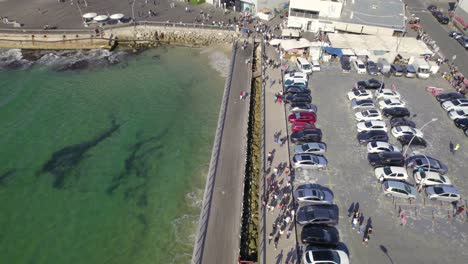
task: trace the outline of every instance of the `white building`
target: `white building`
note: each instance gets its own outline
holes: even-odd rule
[[[461,29],[467,30],[465,29],[468,28],[468,0],[459,0],[459,1],[455,10],[453,20],[455,25],[456,25]]]
[[[362,34],[381,35],[393,35],[399,32],[405,31],[405,10],[404,3],[399,0],[388,0],[384,1],[374,0],[290,0],[288,26],[314,32],[323,31],[333,32],[336,31],[342,31]]]

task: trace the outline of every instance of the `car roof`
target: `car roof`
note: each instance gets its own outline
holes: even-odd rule
[[[394,172],[398,173],[402,173],[406,174],[407,172],[405,168],[404,167],[394,166],[385,166],[391,169],[393,173]]]
[[[410,187],[411,185],[401,181],[391,180],[387,180],[384,182],[387,182],[388,186],[394,188],[403,188],[404,190],[404,187],[409,185]]]
[[[433,186],[427,187],[430,188],[434,190],[437,188],[442,188],[444,193],[453,193],[459,195],[460,195],[460,191],[456,188],[454,186],[448,185],[435,185]]]

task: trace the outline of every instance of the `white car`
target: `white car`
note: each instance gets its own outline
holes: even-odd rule
[[[427,197],[431,200],[435,200],[451,202],[460,200],[461,195],[459,190],[454,187],[455,186],[443,185],[434,185],[432,186],[428,186],[425,190]]]
[[[294,168],[295,168],[299,171],[303,169],[324,169],[327,167],[327,163],[328,163],[326,158],[322,156],[311,154],[295,154],[292,159],[293,163],[292,164]]]
[[[355,100],[368,99],[372,99],[372,94],[366,90],[357,90],[349,92],[348,93],[348,99],[350,100],[357,99]]]
[[[379,102],[379,107],[382,109],[396,107],[404,107],[407,105],[404,102],[398,99],[386,99]]]
[[[308,82],[308,78],[307,74],[306,74],[302,72],[293,72],[289,73],[286,73],[284,76],[284,81],[290,80],[295,81],[297,81]]]
[[[367,109],[369,110],[365,110],[355,113],[355,115],[356,121],[360,122],[363,121],[382,120],[382,116],[380,111],[376,109]]]
[[[353,99],[351,104],[352,109],[357,110],[365,108],[375,108],[375,105],[372,99],[365,99],[359,100]]]
[[[375,92],[376,99],[380,100],[393,99],[400,99],[401,97],[400,93],[396,92],[398,91],[393,91],[390,89],[380,89]]]
[[[459,110],[468,110],[468,99],[457,99],[450,101],[446,101],[441,104],[441,105],[446,111]]]
[[[406,135],[415,135],[422,138],[424,135],[421,130],[407,126],[395,126],[391,131],[392,135],[396,138]]]
[[[413,175],[415,182],[423,186],[440,185],[452,185],[451,181],[450,180],[447,176],[441,175],[437,172],[431,171],[424,171],[420,172],[418,171],[413,174]]]
[[[468,118],[468,109],[464,110],[455,110],[448,112],[448,115],[452,120],[464,118]]]
[[[384,167],[380,167],[375,169],[374,172],[376,178],[381,182],[385,180],[399,180],[408,181],[409,176],[408,175],[406,170],[404,167],[390,166],[386,166]]]
[[[314,249],[316,250],[312,250],[304,252],[303,257],[302,263],[307,264],[321,264],[319,263],[326,264],[349,264],[349,258],[347,254],[343,251],[339,250],[327,249]]]
[[[384,121],[372,120],[374,121],[366,121],[357,123],[357,131],[360,132],[372,130],[380,130],[387,131],[387,129],[386,125]]]
[[[368,153],[391,152],[400,151],[400,149],[394,145],[386,142],[380,141],[375,141],[373,142],[369,142],[367,145],[367,149]]]
[[[312,66],[312,70],[313,72],[317,72],[321,71],[321,68],[318,60],[312,60],[311,62]]]
[[[358,74],[366,74],[367,72],[367,70],[365,65],[361,60],[357,60],[352,63],[354,67]]]

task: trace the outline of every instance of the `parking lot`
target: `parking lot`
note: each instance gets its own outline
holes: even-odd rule
[[[339,63],[322,65],[322,71],[313,74],[309,81],[309,86],[312,92],[313,104],[318,106],[317,127],[322,129],[323,135],[322,141],[327,143],[328,149],[325,155],[329,162],[327,171],[304,171],[296,175],[295,186],[303,183],[316,182],[328,187],[334,192],[336,204],[340,207],[340,222],[338,226],[341,238],[348,250],[352,263],[465,263],[468,256],[467,236],[468,226],[465,218],[452,218],[453,211],[451,203],[434,202],[424,199],[424,192],[420,193],[415,201],[411,203],[405,200],[384,197],[381,186],[374,175],[374,171],[367,161],[366,144],[359,144],[356,138],[357,133],[354,115],[355,111],[351,109],[351,103],[346,96],[356,81],[370,79],[369,74],[359,75],[355,73],[342,73]],[[468,139],[463,132],[454,126],[453,122],[432,95],[424,89],[428,86],[444,87],[446,91],[454,91],[445,80],[438,76],[424,80],[401,77],[384,78],[385,84],[389,89],[393,83],[402,96],[402,100],[406,102],[417,128],[434,118],[439,119],[423,129],[424,137],[428,143],[427,148],[414,150],[443,161],[449,168],[447,175],[455,186],[461,191],[465,205],[468,185],[464,179],[468,167],[465,163],[468,159]],[[360,210],[364,215],[366,221],[370,218],[374,231],[367,248],[361,244],[362,235],[351,229],[351,220],[348,216],[348,208],[354,203],[359,203]],[[408,223],[404,226],[400,225],[399,213],[402,209],[405,213]],[[450,153],[449,142],[462,146],[455,154]],[[401,146],[389,132],[390,143]],[[411,172],[409,181],[414,183]],[[388,125],[388,118],[384,118]]]

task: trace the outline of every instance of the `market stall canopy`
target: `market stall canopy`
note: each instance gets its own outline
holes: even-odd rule
[[[328,34],[328,37],[332,46],[337,48],[361,50],[366,50],[371,51],[376,50],[398,52],[416,54],[421,55],[433,53],[426,45],[423,41],[408,37],[398,37],[378,35],[366,35],[344,34],[338,34],[334,33],[332,34]]]
[[[94,17],[93,20],[98,22],[102,22],[108,20],[109,17],[106,15],[101,15]]]
[[[289,29],[283,29],[281,35],[283,37],[288,37],[299,38],[300,36],[300,32],[299,30]]]
[[[84,13],[82,17],[86,19],[92,19],[97,16],[97,13]]]
[[[306,39],[302,38],[298,40],[282,40],[280,45],[281,45],[282,48],[287,51],[294,49],[298,49],[307,48],[311,46],[311,43]]]
[[[280,39],[273,39],[269,41],[270,45],[275,46],[279,45],[280,43],[281,45],[282,40]]]
[[[363,56],[361,57],[365,56],[369,57],[370,55],[369,51],[364,49],[355,49],[353,50],[356,56]]]
[[[354,56],[356,55],[352,49],[347,48],[343,48],[342,50],[342,54],[345,56]]]
[[[339,48],[327,47],[322,48],[328,53],[332,55],[335,55],[341,58],[343,54],[341,49]]]
[[[112,14],[110,17],[110,19],[115,20],[119,20],[123,18],[124,18],[124,14]]]

